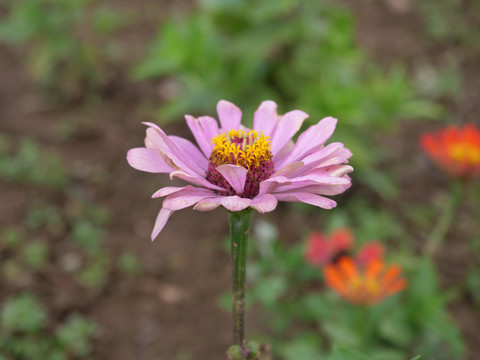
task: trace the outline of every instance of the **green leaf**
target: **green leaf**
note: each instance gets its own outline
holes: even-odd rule
[[[328,360],[368,360],[367,358],[356,352],[347,348],[338,346],[334,346],[333,351]]]
[[[47,317],[47,313],[44,307],[37,300],[33,295],[26,293],[9,300],[4,304],[1,310],[0,319],[1,324],[4,330],[8,332],[13,332],[17,331],[26,332],[36,332],[42,329],[46,326]]]
[[[319,337],[313,333],[306,333],[295,338],[289,341],[281,347],[280,353],[287,360],[296,360],[300,359],[305,360],[318,360],[321,356],[321,350]]]
[[[262,279],[258,282],[255,291],[255,295],[258,300],[262,303],[267,306],[272,304],[284,294],[287,289],[287,284],[286,280],[282,277],[278,276],[279,277],[273,277]]]

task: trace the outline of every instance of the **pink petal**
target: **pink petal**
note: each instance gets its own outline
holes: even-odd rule
[[[293,149],[295,145],[294,141],[293,140],[289,140],[280,150],[274,157],[273,159],[275,167],[276,170],[281,168],[285,166],[286,164],[284,161],[285,158],[287,158]]]
[[[284,159],[284,163],[295,162],[301,160],[305,156],[321,148],[324,144],[332,135],[335,129],[338,120],[332,117],[326,117],[317,124],[308,128],[308,129],[299,136],[294,148],[290,153],[288,157]]]
[[[325,147],[307,156],[302,160],[305,164],[304,168],[300,169],[291,176],[298,176],[303,175],[316,168],[340,164],[347,163],[352,154],[351,154],[350,150],[346,149],[342,143],[331,143]]]
[[[259,195],[253,198],[250,206],[256,210],[261,213],[264,213],[272,211],[276,208],[278,202],[274,195],[268,194],[262,194],[264,195]]]
[[[164,227],[169,218],[173,212],[173,211],[163,208],[162,208],[159,213],[156,219],[155,223],[151,236],[151,240],[154,241],[155,239]]]
[[[195,167],[197,171],[201,174],[206,172],[208,168],[208,160],[200,150],[190,141],[184,138],[176,136],[168,136],[168,138],[172,140],[189,160],[191,164]]]
[[[275,172],[271,177],[282,176],[283,176],[287,177],[301,169],[306,165],[302,162],[295,162],[283,167]]]
[[[278,188],[274,195],[278,193],[289,192],[306,192],[315,194],[320,195],[324,195],[331,196],[340,194],[344,192],[351,187],[351,182],[345,184],[339,185],[316,185],[309,183],[310,184],[304,183],[300,183],[288,185]]]
[[[152,173],[166,173],[172,170],[163,160],[159,152],[156,150],[144,148],[135,148],[127,151],[127,160],[130,165],[131,166],[136,169],[139,170]]]
[[[347,174],[353,172],[353,167],[349,165],[333,165],[324,169],[326,173],[330,176],[335,177],[342,177]]]
[[[231,211],[240,211],[249,207],[251,203],[251,199],[245,198],[240,198],[239,196],[233,195],[235,196],[222,197],[221,202],[222,206]]]
[[[302,111],[298,110],[293,110],[283,115],[280,119],[273,135],[272,136],[271,150],[274,157],[282,148],[298,131],[300,129],[303,122],[309,115]]]
[[[296,191],[303,188],[311,186],[324,186],[324,188],[331,187],[333,192],[333,189],[346,188],[350,187],[351,183],[350,179],[346,177],[342,178],[331,177],[324,174],[316,174],[314,175],[304,176],[292,179],[281,176],[273,177],[261,182],[260,187],[259,194],[271,193],[275,194],[279,192],[287,192]]]
[[[190,175],[184,171],[175,171],[170,173],[170,179],[173,180],[174,178],[178,178],[188,182],[194,185],[200,186],[205,188],[214,190],[222,192],[226,192],[227,190],[211,183],[203,177]]]
[[[218,197],[213,197],[205,198],[201,200],[195,205],[193,209],[195,210],[202,211],[208,211],[213,210],[220,206],[221,204],[222,196],[216,196]]]
[[[212,150],[212,145],[211,140],[219,133],[218,125],[217,121],[213,118],[208,116],[204,116],[197,118],[189,115],[185,115],[186,122],[195,138],[200,148],[208,159],[210,155]]]
[[[277,105],[275,102],[268,100],[270,101],[263,101],[257,110],[254,114],[254,118],[253,129],[258,132],[263,132],[267,136],[271,137],[277,125],[279,118],[277,111]]]
[[[240,109],[232,103],[224,100],[220,100],[217,105],[217,111],[222,128],[223,131],[227,131],[233,129],[238,129],[240,125],[241,121],[242,113]]]
[[[167,164],[175,169],[184,171],[190,174],[200,176],[205,176],[206,172],[206,168],[204,168],[194,161],[187,151],[191,150],[191,146],[187,144],[188,140],[184,139],[186,141],[179,141],[177,137],[168,137],[160,128],[156,127],[147,129],[147,136],[156,146],[157,144],[159,150],[167,160]],[[198,154],[199,152],[197,148]]]
[[[186,187],[164,187],[155,192],[151,197],[154,198],[158,198],[166,196],[184,189]]]
[[[282,193],[274,194],[277,200],[289,202],[301,202],[305,203],[326,209],[331,209],[336,206],[336,202],[332,200],[319,195],[314,194],[306,192],[291,192],[289,193]]]
[[[277,177],[272,177],[261,182],[259,188],[259,195],[267,194],[268,193],[272,193],[282,184],[290,184],[291,180],[288,178],[284,176],[275,176]]]
[[[241,166],[229,164],[225,164],[217,167],[216,169],[228,182],[234,189],[238,195],[243,194],[245,185],[246,177],[249,170]]]
[[[197,188],[190,185],[179,191],[175,192],[171,194],[166,197],[163,203],[163,207],[169,210],[176,211],[193,205],[204,198],[211,197],[216,194],[214,192],[206,189],[201,188]]]

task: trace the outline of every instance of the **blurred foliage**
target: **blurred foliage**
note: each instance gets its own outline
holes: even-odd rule
[[[0,310],[0,318],[1,322],[0,333],[0,358],[21,360],[34,359],[65,360],[72,359],[72,355],[76,359],[90,359],[92,339],[97,329],[95,325],[79,314],[72,314],[65,323],[54,326],[48,323],[48,313],[44,306],[30,293],[24,293],[6,300]]]
[[[36,184],[53,188],[61,188],[65,186],[67,182],[67,177],[57,154],[51,151],[41,150],[39,144],[30,139],[26,138],[21,139],[17,146],[14,146],[0,133],[0,177],[4,178],[8,180],[23,183]],[[12,146],[16,149],[11,150]]]
[[[480,33],[480,1],[476,0],[467,2],[444,0],[423,0],[417,3],[422,13],[427,32],[432,38],[445,43],[460,43],[471,50],[480,51],[480,45],[478,41]]]
[[[354,43],[354,19],[348,10],[338,5],[323,1],[315,2],[302,2],[295,0],[269,1],[199,0],[197,9],[187,17],[167,20],[161,27],[147,57],[133,69],[133,76],[139,80],[158,78],[166,79],[167,103],[161,106],[158,113],[161,120],[169,120],[185,113],[202,114],[211,112],[219,99],[226,99],[234,102],[244,110],[247,126],[254,110],[262,99],[272,99],[281,104],[281,113],[298,107],[310,114],[309,125],[328,115],[339,118],[339,123],[334,136],[348,145],[355,155],[352,160],[360,172],[355,174],[376,189],[388,193],[393,191],[388,179],[380,172],[374,176],[365,168],[383,157],[382,149],[372,146],[373,134],[394,130],[399,119],[412,118],[436,118],[440,112],[439,106],[419,98],[404,69],[397,65],[385,72],[373,64]]]
[[[2,296],[3,304],[0,308],[0,359],[17,360],[46,359],[52,360],[91,359],[93,337],[97,331],[97,326],[78,313],[76,303],[59,317],[55,294],[51,310],[38,300],[36,292],[41,296],[46,292],[51,296],[50,288],[63,281],[69,290],[81,288],[81,294],[72,294],[68,296],[84,296],[86,300],[102,291],[113,273],[123,271],[133,273],[142,269],[139,263],[133,256],[122,258],[124,269],[117,269],[104,245],[105,233],[110,217],[110,211],[85,194],[84,188],[88,183],[88,179],[78,182],[62,164],[58,154],[46,150],[44,145],[25,138],[15,141],[7,135],[0,137],[0,178],[12,182],[20,182],[28,185],[25,196],[30,199],[15,226],[4,227],[0,232],[0,256],[3,260],[0,264],[0,279],[4,292]],[[55,191],[38,191],[38,187],[50,189]],[[29,190],[36,195],[33,199]],[[34,283],[35,293],[31,290]]]
[[[118,50],[111,37],[112,33],[126,23],[127,19],[125,15],[114,12],[107,7],[97,5],[94,0],[6,0],[8,15],[0,24],[0,40],[17,46],[22,46],[26,52],[25,62],[32,77],[36,84],[45,89],[54,91],[64,99],[79,98],[89,91],[103,87],[110,81],[113,75],[111,66],[113,60],[118,54]]]
[[[480,307],[480,236],[477,236],[472,239],[470,249],[471,247],[471,253],[473,256],[473,260],[470,266],[469,272],[466,279],[466,288],[476,305]]]
[[[406,291],[386,299],[382,303],[368,307],[356,306],[345,302],[335,294],[322,288],[322,269],[306,265],[304,258],[304,244],[299,244],[288,248],[271,238],[267,240],[259,238],[255,241],[259,250],[255,260],[249,263],[249,280],[252,284],[251,293],[254,301],[260,303],[266,315],[263,323],[268,325],[272,336],[266,341],[271,342],[278,358],[287,360],[302,359],[317,359],[322,356],[334,359],[355,359],[353,355],[349,357],[338,350],[331,352],[329,344],[354,349],[370,360],[403,360],[420,353],[427,359],[463,359],[464,347],[460,332],[448,316],[447,303],[452,297],[451,293],[440,290],[435,269],[431,261],[427,258],[415,259],[411,251],[404,250],[395,252],[396,262],[401,262],[407,274],[409,285]],[[358,231],[361,238],[366,238],[371,224]],[[262,243],[266,241],[271,251],[265,252]],[[382,224],[373,227],[382,228]],[[380,218],[380,223],[386,222]],[[362,231],[367,232],[362,236]]]

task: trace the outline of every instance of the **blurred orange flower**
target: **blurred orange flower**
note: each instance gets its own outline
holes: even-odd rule
[[[421,144],[423,149],[438,166],[448,173],[456,177],[463,178],[472,178],[480,175],[480,130],[472,124],[468,124],[461,127],[450,126],[433,133],[424,134],[421,138]]]
[[[385,298],[402,290],[407,287],[407,281],[402,276],[402,268],[398,265],[387,265],[380,259],[375,259],[371,261],[363,267],[359,266],[351,257],[343,257],[335,264],[328,265],[324,269],[324,274],[327,285],[352,304],[361,305],[372,305],[381,301]]]

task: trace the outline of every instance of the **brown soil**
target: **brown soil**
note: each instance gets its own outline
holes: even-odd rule
[[[230,287],[229,260],[224,248],[224,239],[228,232],[227,216],[220,210],[204,213],[187,209],[173,216],[155,243],[149,242],[149,235],[162,200],[151,200],[149,195],[159,188],[170,183],[166,177],[143,173],[131,169],[125,160],[127,150],[141,145],[145,130],[141,121],[155,121],[141,112],[142,99],[156,97],[156,89],[148,85],[138,85],[120,77],[111,93],[102,98],[94,110],[76,105],[60,110],[48,105],[30,83],[22,65],[22,54],[0,45],[0,133],[16,138],[28,136],[58,153],[77,181],[76,185],[85,196],[106,206],[113,214],[108,228],[107,249],[115,256],[125,249],[139,255],[144,272],[142,276],[128,279],[112,274],[108,285],[101,294],[91,294],[70,284],[53,267],[36,285],[39,294],[60,313],[78,307],[90,318],[98,322],[102,330],[95,347],[95,358],[120,360],[225,359],[225,351],[230,342],[230,315],[219,308],[218,297]],[[354,9],[358,22],[358,40],[370,53],[373,58],[387,65],[400,61],[412,64],[416,58],[428,58],[443,51],[420,36],[422,24],[414,9],[396,10],[383,1],[362,2],[346,0],[346,4]],[[169,13],[186,11],[189,3],[165,6],[170,2],[136,1],[134,8],[129,0],[108,1],[118,8],[135,12],[141,21],[130,26],[120,34],[124,48],[132,49],[132,58],[122,65],[124,71],[135,58],[140,57],[155,31],[158,21]],[[0,179],[0,225],[20,223],[30,203],[39,199],[67,207],[55,194],[35,187],[14,184]],[[452,314],[460,326],[467,340],[471,355],[480,353],[480,312],[467,296],[461,296],[451,307]],[[438,256],[443,283],[447,286],[461,282],[467,270],[462,259],[469,258],[466,241],[449,241],[446,247]],[[273,214],[264,217],[280,226],[282,240],[290,242],[301,237],[305,227],[287,227],[286,218],[304,224],[310,222],[283,205]],[[409,122],[391,140],[398,151],[397,156],[416,156],[412,141],[418,138],[425,125]],[[470,96],[450,106],[459,115],[465,114],[470,121],[480,110],[480,105]],[[56,135],[59,123],[71,120],[77,128],[74,137],[61,142]],[[81,180],[96,171],[102,171],[109,180],[95,187]],[[181,122],[165,126],[167,133],[189,136],[186,126]],[[416,199],[408,190],[414,187],[410,176],[400,179],[406,201]],[[435,186],[428,195],[436,196],[446,185],[432,176],[431,180]],[[424,164],[416,161],[409,171],[421,173]],[[252,325],[256,320],[250,315]]]

